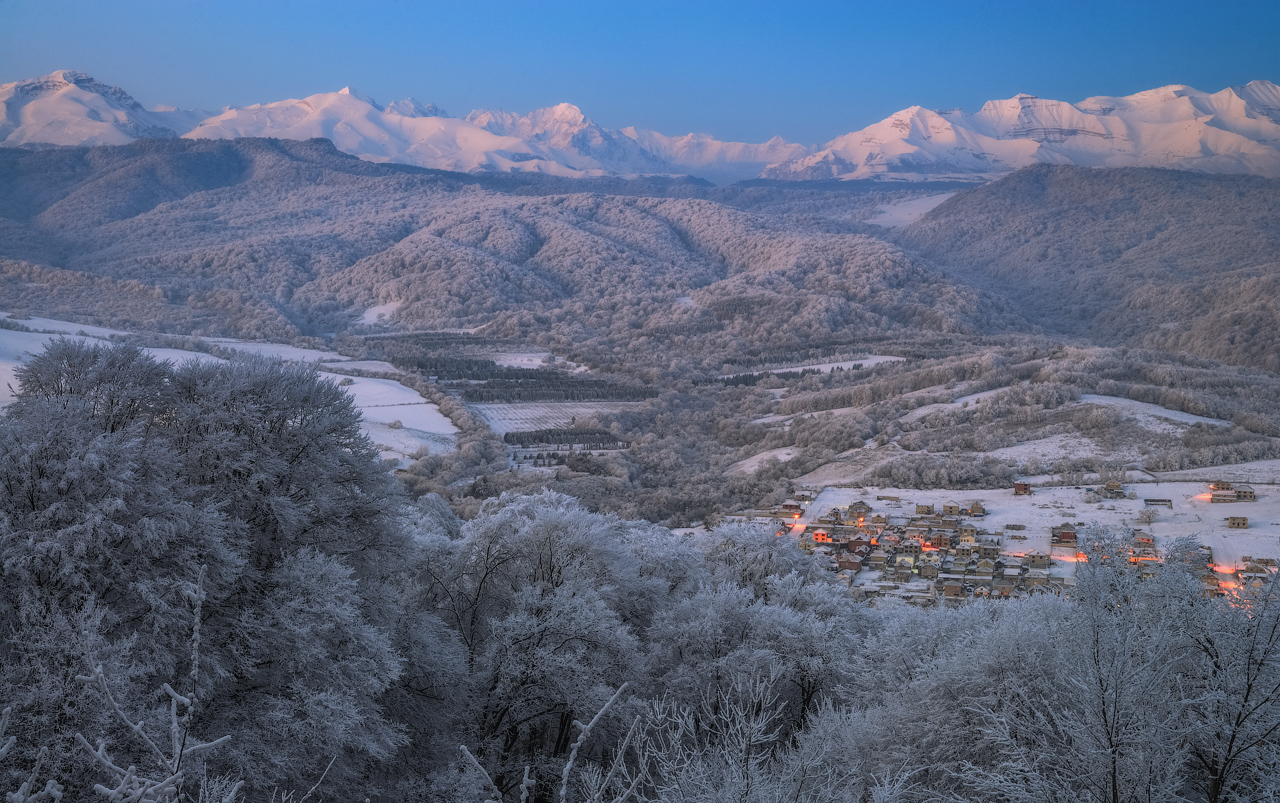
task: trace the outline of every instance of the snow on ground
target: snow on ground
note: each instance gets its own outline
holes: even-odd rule
[[[755,473],[764,461],[772,457],[781,462],[786,462],[795,456],[798,452],[797,447],[782,447],[776,449],[768,450],[739,461],[729,467],[729,472],[738,471],[749,474]]]
[[[144,348],[143,351],[161,361],[167,361],[177,365],[190,360],[195,360],[199,362],[225,362],[222,359],[209,354],[170,348]]]
[[[1227,465],[1167,472],[1150,473],[1162,482],[1183,480],[1208,481],[1219,479],[1235,482],[1274,485],[1280,483],[1280,460],[1272,459]]]
[[[375,360],[349,360],[341,363],[341,370],[354,370],[398,374],[403,373],[397,368],[388,362]],[[325,366],[321,366],[321,370],[325,370]]]
[[[350,379],[352,384],[343,387],[354,399],[363,414],[362,430],[378,446],[384,459],[399,460],[399,468],[407,467],[413,454],[423,447],[434,453],[455,449],[457,429],[449,419],[441,413],[437,405],[425,399],[412,389],[392,380],[357,377],[342,377],[324,372],[322,376],[337,383]]]
[[[254,354],[296,362],[339,361],[349,361],[349,357],[334,352],[302,348],[283,344],[242,341],[228,338],[207,338],[207,342],[215,344],[223,348],[246,354]]]
[[[935,412],[943,410],[956,409],[968,404],[980,403],[980,400],[1001,392],[1009,388],[998,388],[958,398],[951,402],[926,405],[912,410],[901,416],[899,420],[904,423],[908,423],[917,420]]]
[[[364,311],[359,322],[366,325],[373,325],[383,322],[390,317],[403,306],[403,302],[391,302],[374,306]]]
[[[914,222],[955,194],[954,192],[916,198],[896,203],[882,205],[878,214],[863,221],[870,224],[888,228],[902,226]]]
[[[16,389],[17,385],[15,374],[17,367],[32,354],[39,352],[55,335],[14,331],[0,328],[0,406],[13,402],[14,396],[10,388]]]
[[[823,373],[828,373],[838,368],[843,369],[852,369],[856,367],[869,368],[882,363],[901,361],[907,359],[899,356],[875,355],[870,355],[862,358],[837,362],[817,363],[808,363],[761,369],[744,369],[733,373],[723,374],[719,378],[726,378],[737,375],[751,373],[755,374],[789,372],[804,370],[816,370]]]
[[[130,333],[123,331],[46,318],[33,317],[14,321],[28,328],[38,332],[57,332],[69,334],[83,334],[98,337],[106,338],[112,335],[125,335]],[[0,312],[0,317],[11,318],[9,314]]]
[[[1001,448],[985,452],[981,456],[991,456],[1003,461],[1013,461],[1021,465],[1034,458],[1046,463],[1064,459],[1095,457],[1127,461],[1138,461],[1141,456],[1137,449],[1132,447],[1117,451],[1113,448],[1103,448],[1086,436],[1075,433],[1066,433],[1023,442],[1014,446]]]
[[[1154,404],[1135,401],[1126,398],[1091,394],[1082,394],[1081,403],[1102,405],[1116,407],[1138,418],[1154,418],[1190,426],[1199,423],[1217,426],[1230,425],[1230,422],[1167,409]]]
[[[571,427],[575,419],[585,419],[597,414],[638,408],[643,402],[604,401],[600,402],[539,402],[470,404],[470,408],[484,419],[495,433],[502,435],[508,432]]]
[[[528,351],[524,352],[501,352],[485,355],[486,359],[491,359],[500,367],[535,369],[550,367],[575,373],[586,371],[586,366],[559,358],[553,363],[547,363],[543,361],[552,354],[546,351]]]
[[[1085,491],[1072,486],[1036,487],[1031,496],[1014,497],[1011,489],[987,490],[922,490],[883,488],[824,488],[807,507],[800,521],[801,526],[835,508],[863,500],[877,512],[896,518],[913,514],[917,503],[940,505],[947,502],[981,501],[989,513],[982,519],[968,519],[989,532],[1004,531],[1003,550],[1017,555],[1033,551],[1050,552],[1050,526],[1064,522],[1134,527],[1152,534],[1158,547],[1176,537],[1192,535],[1213,549],[1214,562],[1221,570],[1232,571],[1243,568],[1243,557],[1280,558],[1280,486],[1254,484],[1258,499],[1255,503],[1216,504],[1209,502],[1207,482],[1126,482],[1125,489],[1136,493],[1137,499],[1107,500],[1099,505],[1084,502]],[[1158,518],[1149,526],[1137,522],[1146,498],[1170,499],[1174,508],[1154,507]],[[1054,572],[1067,573],[1072,569],[1074,549],[1053,549]],[[1243,530],[1228,529],[1227,516],[1247,516],[1250,528]],[[876,496],[897,496],[901,502],[877,501]],[[1009,529],[1009,524],[1025,525],[1023,532]]]
[[[49,342],[64,335],[33,332],[19,332],[0,328],[0,407],[12,401],[14,397],[10,390],[11,386],[16,389],[15,371],[21,363],[42,351]],[[217,360],[218,358],[205,354],[165,348],[145,348],[144,351],[160,360],[167,360],[176,364],[188,359],[207,360]],[[108,343],[97,338],[75,335],[69,335],[71,339],[87,342],[97,342]]]

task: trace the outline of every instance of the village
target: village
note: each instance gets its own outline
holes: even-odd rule
[[[1258,495],[1253,486],[1222,481],[1157,483],[1109,481],[1093,486],[1037,485],[1019,481],[1006,490],[971,492],[957,499],[952,491],[828,487],[805,490],[776,508],[740,514],[736,520],[772,523],[778,535],[795,537],[804,549],[826,558],[857,599],[895,597],[916,605],[956,605],[974,599],[1020,598],[1043,592],[1070,597],[1076,585],[1075,570],[1086,557],[1080,544],[1084,529],[1093,524],[1131,528],[1135,537],[1128,559],[1142,577],[1151,576],[1164,558],[1160,543],[1179,536],[1194,536],[1200,546],[1194,563],[1206,595],[1223,595],[1265,585],[1276,571],[1280,547],[1280,493]]]

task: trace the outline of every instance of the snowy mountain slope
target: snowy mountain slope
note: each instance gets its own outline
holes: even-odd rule
[[[787,142],[778,136],[759,144],[721,141],[708,134],[692,133],[680,136],[667,136],[655,131],[627,127],[620,130],[621,134],[633,140],[641,147],[672,165],[718,183],[726,183],[757,177],[764,168],[771,164],[803,157],[815,151],[814,147]]]
[[[0,85],[0,146],[41,145],[115,145],[127,143],[139,138],[164,138],[178,136],[169,115],[147,111],[125,91],[99,82],[82,72],[63,70],[38,78]]]
[[[477,110],[468,115],[467,121],[495,134],[518,137],[557,161],[586,170],[602,170],[609,174],[672,173],[684,172],[620,133],[604,129],[585,117],[579,108],[571,104],[563,103],[523,115],[499,111]]]
[[[767,167],[763,176],[778,179],[880,178],[885,179],[961,178],[986,179],[1039,162],[1094,167],[1155,166],[1219,173],[1247,173],[1280,178],[1280,88],[1268,81],[1257,81],[1211,94],[1178,84],[1119,98],[1096,97],[1074,104],[1026,95],[988,102],[977,112],[933,111],[913,106],[865,129],[836,138],[814,153]]]
[[[343,151],[374,162],[392,162],[457,171],[539,172],[569,177],[616,175],[708,173],[723,181],[754,177],[765,165],[802,155],[813,149],[776,139],[758,145],[720,142],[704,134],[670,138],[651,131],[605,129],[591,121],[577,107],[567,103],[523,114],[478,109],[463,119],[454,119],[434,105],[409,98],[382,106],[368,96],[350,89],[240,108],[229,107],[216,114],[161,107],[149,112],[122,90],[99,83],[83,73],[65,72],[0,87],[0,99],[6,103],[0,123],[0,144],[14,146],[123,144],[141,138],[181,136],[219,139],[254,136],[290,139],[329,138]]]
[[[243,137],[271,137],[283,139],[305,139],[320,137],[331,140],[338,149],[373,162],[394,162],[462,172],[489,170],[542,172],[566,176],[605,175],[605,171],[599,168],[580,170],[548,156],[520,138],[492,133],[467,121],[441,116],[405,116],[396,110],[427,111],[418,101],[399,101],[386,109],[348,87],[342,91],[240,108],[230,108],[183,135],[190,139],[229,139]]]
[[[349,87],[340,91],[208,113],[162,107],[148,111],[121,89],[103,84],[81,72],[61,71],[41,78],[0,85],[0,146],[123,144],[141,138],[184,136],[190,138],[273,137],[287,139],[329,138],[342,151],[375,162],[393,162],[454,171],[538,172],[568,177],[651,174],[689,174],[724,183],[760,176],[773,179],[987,180],[1035,163],[1101,167],[1148,166],[1280,177],[1280,87],[1264,80],[1210,94],[1178,84],[1122,97],[1092,97],[1075,104],[1023,95],[988,102],[976,112],[933,111],[914,105],[870,126],[814,147],[774,139],[761,143],[725,142],[703,133],[672,136],[633,127],[609,130],[588,119],[578,107],[565,103],[523,114],[481,109],[457,120],[433,105],[409,98],[383,106]]]

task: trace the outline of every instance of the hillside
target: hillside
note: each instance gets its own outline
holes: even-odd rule
[[[1023,330],[1027,324],[1002,301],[948,281],[928,264],[858,230],[854,217],[871,215],[879,198],[830,192],[821,216],[814,195],[769,189],[723,191],[738,207],[708,199],[716,193],[686,184],[640,184],[631,195],[565,194],[562,179],[542,187],[531,177],[479,177],[370,163],[341,154],[323,139],[301,142],[249,139],[222,141],[168,139],[111,148],[0,152],[0,285],[14,309],[76,315],[126,328],[283,339],[340,332],[358,324],[366,309],[380,305],[396,309],[385,323],[393,328],[477,327],[606,361],[716,371],[733,359],[791,358],[833,344],[862,346],[895,338]]]
[[[1280,370],[1277,332],[1280,316],[1280,181],[1248,176],[1213,176],[1180,171],[1129,169],[1099,171],[1065,166],[1037,166],[949,199],[913,225],[897,230],[895,240],[943,266],[950,277],[1007,297],[1031,320],[1051,331],[1112,343],[1188,352],[1236,363]]]

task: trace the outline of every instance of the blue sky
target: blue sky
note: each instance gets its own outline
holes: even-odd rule
[[[1213,91],[1260,77],[1280,83],[1280,2],[984,2],[671,2],[598,0],[588,3],[243,1],[187,0],[0,0],[0,83],[73,68],[124,88],[148,106],[158,103],[213,109],[303,96],[351,85],[384,102],[411,95],[461,116],[476,106],[523,112],[562,101],[578,104],[594,121],[610,127],[634,125],[673,134],[702,131],[727,139],[760,141],[776,134],[797,142],[819,142],[865,126],[907,106],[975,109],[982,101],[1023,92],[1075,102],[1091,95],[1118,95],[1178,82]]]

